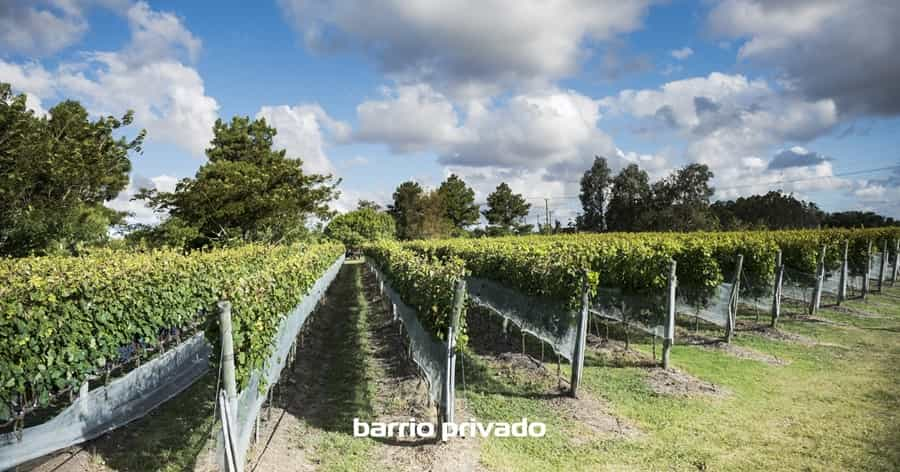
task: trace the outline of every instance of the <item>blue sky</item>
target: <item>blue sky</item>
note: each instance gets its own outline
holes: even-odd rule
[[[606,156],[614,171],[636,162],[656,179],[689,162],[707,163],[716,175],[717,199],[781,189],[818,203],[826,210],[872,210],[900,218],[900,175],[896,169],[859,173],[870,169],[899,166],[900,64],[894,59],[900,42],[900,8],[890,3],[853,0],[777,2],[768,0],[650,1],[559,0],[555,2],[485,1],[336,1],[284,0],[277,2],[131,2],[124,0],[13,2],[0,11],[0,80],[29,95],[29,104],[41,114],[63,98],[79,99],[95,115],[136,110],[136,125],[149,131],[144,154],[135,158],[131,187],[109,205],[134,212],[136,221],[153,221],[154,215],[128,197],[140,185],[169,189],[177,179],[191,176],[204,161],[203,152],[214,119],[243,115],[264,117],[279,129],[277,144],[302,159],[308,171],[333,173],[343,179],[337,210],[351,209],[360,197],[386,203],[396,185],[411,178],[433,188],[450,173],[458,173],[475,188],[479,202],[502,180],[536,204],[530,220],[542,215],[545,197],[563,224],[577,212],[577,180],[595,155]]]

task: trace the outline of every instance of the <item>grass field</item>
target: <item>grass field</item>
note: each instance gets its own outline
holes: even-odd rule
[[[312,388],[304,388],[294,405],[284,409],[299,425],[285,433],[277,462],[287,470],[375,470],[399,464],[392,470],[416,470],[428,463],[433,470],[708,470],[900,470],[900,287],[846,303],[840,308],[823,308],[815,319],[787,312],[776,332],[749,329],[749,317],[733,341],[744,352],[757,353],[762,360],[737,357],[731,351],[700,345],[675,345],[671,358],[678,375],[670,375],[647,365],[653,348],[644,340],[632,340],[630,352],[593,346],[588,351],[580,400],[567,399],[557,387],[556,360],[547,350],[544,363],[526,361],[515,333],[506,344],[492,345],[492,339],[477,341],[487,330],[479,326],[457,370],[458,408],[465,416],[484,421],[517,421],[523,417],[547,423],[547,436],[538,439],[494,438],[460,441],[455,445],[400,445],[351,437],[350,417],[405,411],[398,402],[411,391],[390,392],[391,370],[374,361],[376,348],[393,341],[383,339],[383,330],[372,326],[380,302],[362,286],[362,265],[348,265],[336,281],[320,319],[340,335],[309,347],[319,370]],[[193,470],[198,450],[211,425],[208,381],[161,408],[154,415],[84,447],[91,458],[85,467],[58,470]],[[532,358],[541,358],[539,343],[528,341],[527,350]],[[658,389],[659,378],[670,380],[676,388]],[[680,389],[679,382],[708,387]],[[567,365],[562,366],[562,378],[568,378]],[[296,384],[286,385],[288,398]],[[351,338],[355,341],[342,345],[337,341]],[[336,355],[323,356],[326,348]]]

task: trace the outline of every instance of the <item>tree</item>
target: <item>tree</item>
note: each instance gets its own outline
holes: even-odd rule
[[[349,248],[357,248],[365,242],[386,239],[393,239],[396,233],[394,220],[389,214],[369,208],[363,208],[339,215],[330,221],[325,230],[325,236],[341,241]]]
[[[531,229],[532,225],[523,225],[519,223],[529,212],[531,204],[527,203],[521,194],[515,194],[506,183],[502,182],[487,198],[488,209],[482,212],[489,224],[488,233],[494,235],[515,233],[520,233]]]
[[[371,209],[377,211],[381,211],[381,205],[375,202],[370,200],[360,199],[357,204],[357,209]]]
[[[845,228],[875,227],[892,226],[897,225],[897,220],[891,217],[885,217],[870,211],[863,212],[861,211],[843,211],[829,214],[823,218],[822,224],[826,227]]]
[[[450,221],[458,232],[464,231],[466,227],[476,224],[479,218],[479,210],[477,205],[475,205],[475,194],[473,190],[466,185],[464,181],[454,174],[452,174],[442,183],[438,189],[439,194],[443,200],[446,210],[446,216]]]
[[[134,198],[146,200],[151,206],[196,228],[201,237],[194,244],[220,243],[229,240],[279,242],[299,239],[309,234],[306,224],[309,217],[327,218],[333,214],[327,204],[339,195],[336,188],[340,181],[335,181],[330,175],[308,174],[302,170],[302,160],[288,157],[285,150],[273,150],[273,140],[277,131],[268,125],[264,119],[251,120],[247,117],[234,117],[230,124],[218,119],[214,126],[214,138],[206,152],[209,162],[200,167],[193,179],[182,179],[173,193],[142,189]]]
[[[639,223],[641,215],[651,210],[651,191],[648,175],[635,164],[631,164],[622,170],[612,181],[612,188],[606,215],[607,228],[611,231],[636,231],[640,229]]]
[[[57,252],[74,253],[81,244],[95,244],[107,241],[109,227],[122,221],[125,215],[105,207],[104,203],[113,199],[127,186],[131,169],[130,152],[140,152],[145,133],[142,129],[133,140],[113,136],[132,123],[133,113],[129,111],[120,119],[110,116],[91,121],[85,109],[76,101],[63,101],[50,109],[47,117],[37,117],[25,105],[25,94],[13,95],[9,84],[0,83],[0,255],[19,256]]]
[[[596,155],[590,169],[585,172],[581,180],[581,191],[579,197],[584,211],[579,222],[580,229],[591,231],[604,231],[606,227],[605,215],[607,199],[607,193],[610,182],[610,170],[605,159]]]
[[[397,232],[397,236],[401,239],[412,239],[410,232],[411,222],[417,218],[417,213],[420,209],[420,200],[423,196],[424,191],[419,184],[413,181],[407,181],[400,184],[393,194],[393,204],[388,206],[388,212],[395,220]]]
[[[714,174],[703,164],[691,164],[674,172],[668,177],[653,184],[652,189],[652,211],[642,214],[638,223],[642,229],[661,231],[691,231],[716,229],[718,225],[715,215],[710,210],[709,199],[714,193],[714,189],[708,185]]]
[[[814,203],[796,199],[793,195],[783,193],[779,191],[771,191],[763,195],[754,195],[747,197],[741,197],[734,201],[721,201],[713,203],[711,210],[716,216],[722,229],[736,230],[741,229],[775,229],[816,228],[821,224],[824,214]]]

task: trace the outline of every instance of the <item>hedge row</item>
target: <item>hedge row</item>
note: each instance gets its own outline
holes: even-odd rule
[[[389,280],[391,286],[406,304],[415,309],[419,320],[425,329],[438,339],[445,339],[451,321],[456,283],[467,274],[463,262],[455,258],[440,260],[430,257],[424,257],[404,248],[400,243],[388,241],[366,244],[363,248],[366,257],[374,263]],[[457,344],[461,346],[466,344],[465,317],[461,316]]]
[[[0,411],[22,397],[25,405],[45,405],[55,393],[78,385],[91,376],[101,375],[117,363],[124,346],[158,346],[162,334],[174,328],[187,330],[205,328],[208,340],[218,346],[218,321],[214,307],[217,300],[226,299],[232,301],[237,380],[240,387],[245,386],[252,371],[263,366],[271,350],[271,342],[282,318],[294,307],[318,278],[344,251],[339,243],[314,245],[268,246],[253,245],[188,254],[167,250],[138,253],[103,251],[80,257],[43,257],[0,261],[0,337],[7,342],[0,343]]]

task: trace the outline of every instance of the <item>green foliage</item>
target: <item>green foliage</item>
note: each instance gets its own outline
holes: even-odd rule
[[[456,229],[463,230],[467,227],[476,224],[479,218],[479,212],[478,207],[475,203],[475,194],[473,190],[465,184],[465,182],[455,174],[451,174],[441,185],[437,191],[442,199],[445,206],[445,214]]]
[[[453,257],[442,260],[421,256],[403,247],[399,242],[384,241],[366,245],[364,249],[366,255],[390,280],[391,287],[398,292],[404,303],[415,309],[422,324],[432,335],[439,339],[445,339],[451,321],[456,283],[467,274],[462,261]],[[467,339],[465,332],[465,318],[464,313],[460,316],[458,345],[464,346]]]
[[[331,220],[325,230],[325,236],[340,241],[349,248],[358,248],[364,243],[384,239],[394,239],[396,234],[394,220],[389,214],[369,208],[364,208],[336,216]]]
[[[489,224],[487,233],[492,236],[498,236],[514,234],[521,226],[520,221],[528,214],[531,204],[527,203],[522,195],[513,193],[511,188],[503,181],[487,198],[488,208],[483,213]],[[529,224],[528,231],[531,228]]]
[[[641,211],[651,204],[651,192],[648,175],[635,164],[631,164],[626,167],[613,179],[609,205],[607,209],[606,220],[607,226],[610,231],[635,231],[639,229],[639,219]]]
[[[592,167],[584,173],[580,181],[581,191],[579,195],[584,213],[578,217],[578,225],[580,229],[588,231],[604,231],[606,227],[606,208],[608,188],[611,182],[610,177],[610,170],[605,159],[595,155]]]
[[[329,217],[332,213],[327,204],[336,197],[338,181],[334,181],[330,175],[308,174],[302,170],[302,160],[288,157],[285,151],[272,149],[276,130],[266,124],[265,119],[251,120],[246,117],[234,117],[230,124],[217,120],[214,129],[214,138],[207,152],[209,162],[203,165],[193,179],[184,179],[179,182],[174,192],[160,192],[144,189],[135,197],[195,228],[201,237],[196,244],[221,243],[228,241],[288,242],[302,239],[308,232],[305,225],[310,216]]]
[[[825,216],[822,222],[823,226],[835,228],[868,228],[877,227],[894,226],[899,222],[891,217],[885,217],[870,211],[846,211],[842,212],[831,213]]]
[[[140,152],[145,133],[141,130],[133,140],[113,136],[132,123],[133,114],[129,112],[119,119],[110,116],[91,121],[85,109],[76,101],[64,101],[51,108],[47,117],[38,117],[25,107],[25,94],[13,96],[9,84],[0,83],[0,255],[19,256],[77,251],[82,246],[106,242],[109,226],[120,222],[124,215],[104,207],[103,203],[113,199],[127,186],[131,167],[129,152]]]
[[[722,228],[731,230],[740,229],[778,229],[817,228],[821,222],[824,214],[814,203],[799,200],[789,194],[785,194],[779,191],[771,191],[764,195],[755,195],[748,197],[741,197],[734,201],[719,201],[714,203],[711,208],[719,221]]]
[[[233,329],[238,384],[245,386],[252,371],[263,367],[271,351],[272,341],[281,321],[302,298],[317,279],[344,251],[339,243],[312,245],[269,246],[249,245],[237,248],[185,254],[169,249],[132,254],[119,251],[101,250],[79,257],[47,257],[7,260],[0,263],[0,276],[5,282],[0,288],[0,337],[6,340],[0,348],[0,400],[7,403],[20,394],[29,402],[46,403],[51,395],[68,387],[78,385],[91,375],[97,375],[118,361],[120,347],[135,344],[158,348],[161,332],[173,328],[194,329],[205,326],[208,341],[218,346],[218,319],[213,308],[216,301],[226,299],[233,303]]]
[[[424,192],[420,185],[413,181],[407,181],[399,185],[393,194],[393,204],[389,206],[388,211],[395,220],[397,231],[397,236],[401,239],[412,239],[412,228],[420,210],[420,200],[423,196]]]

